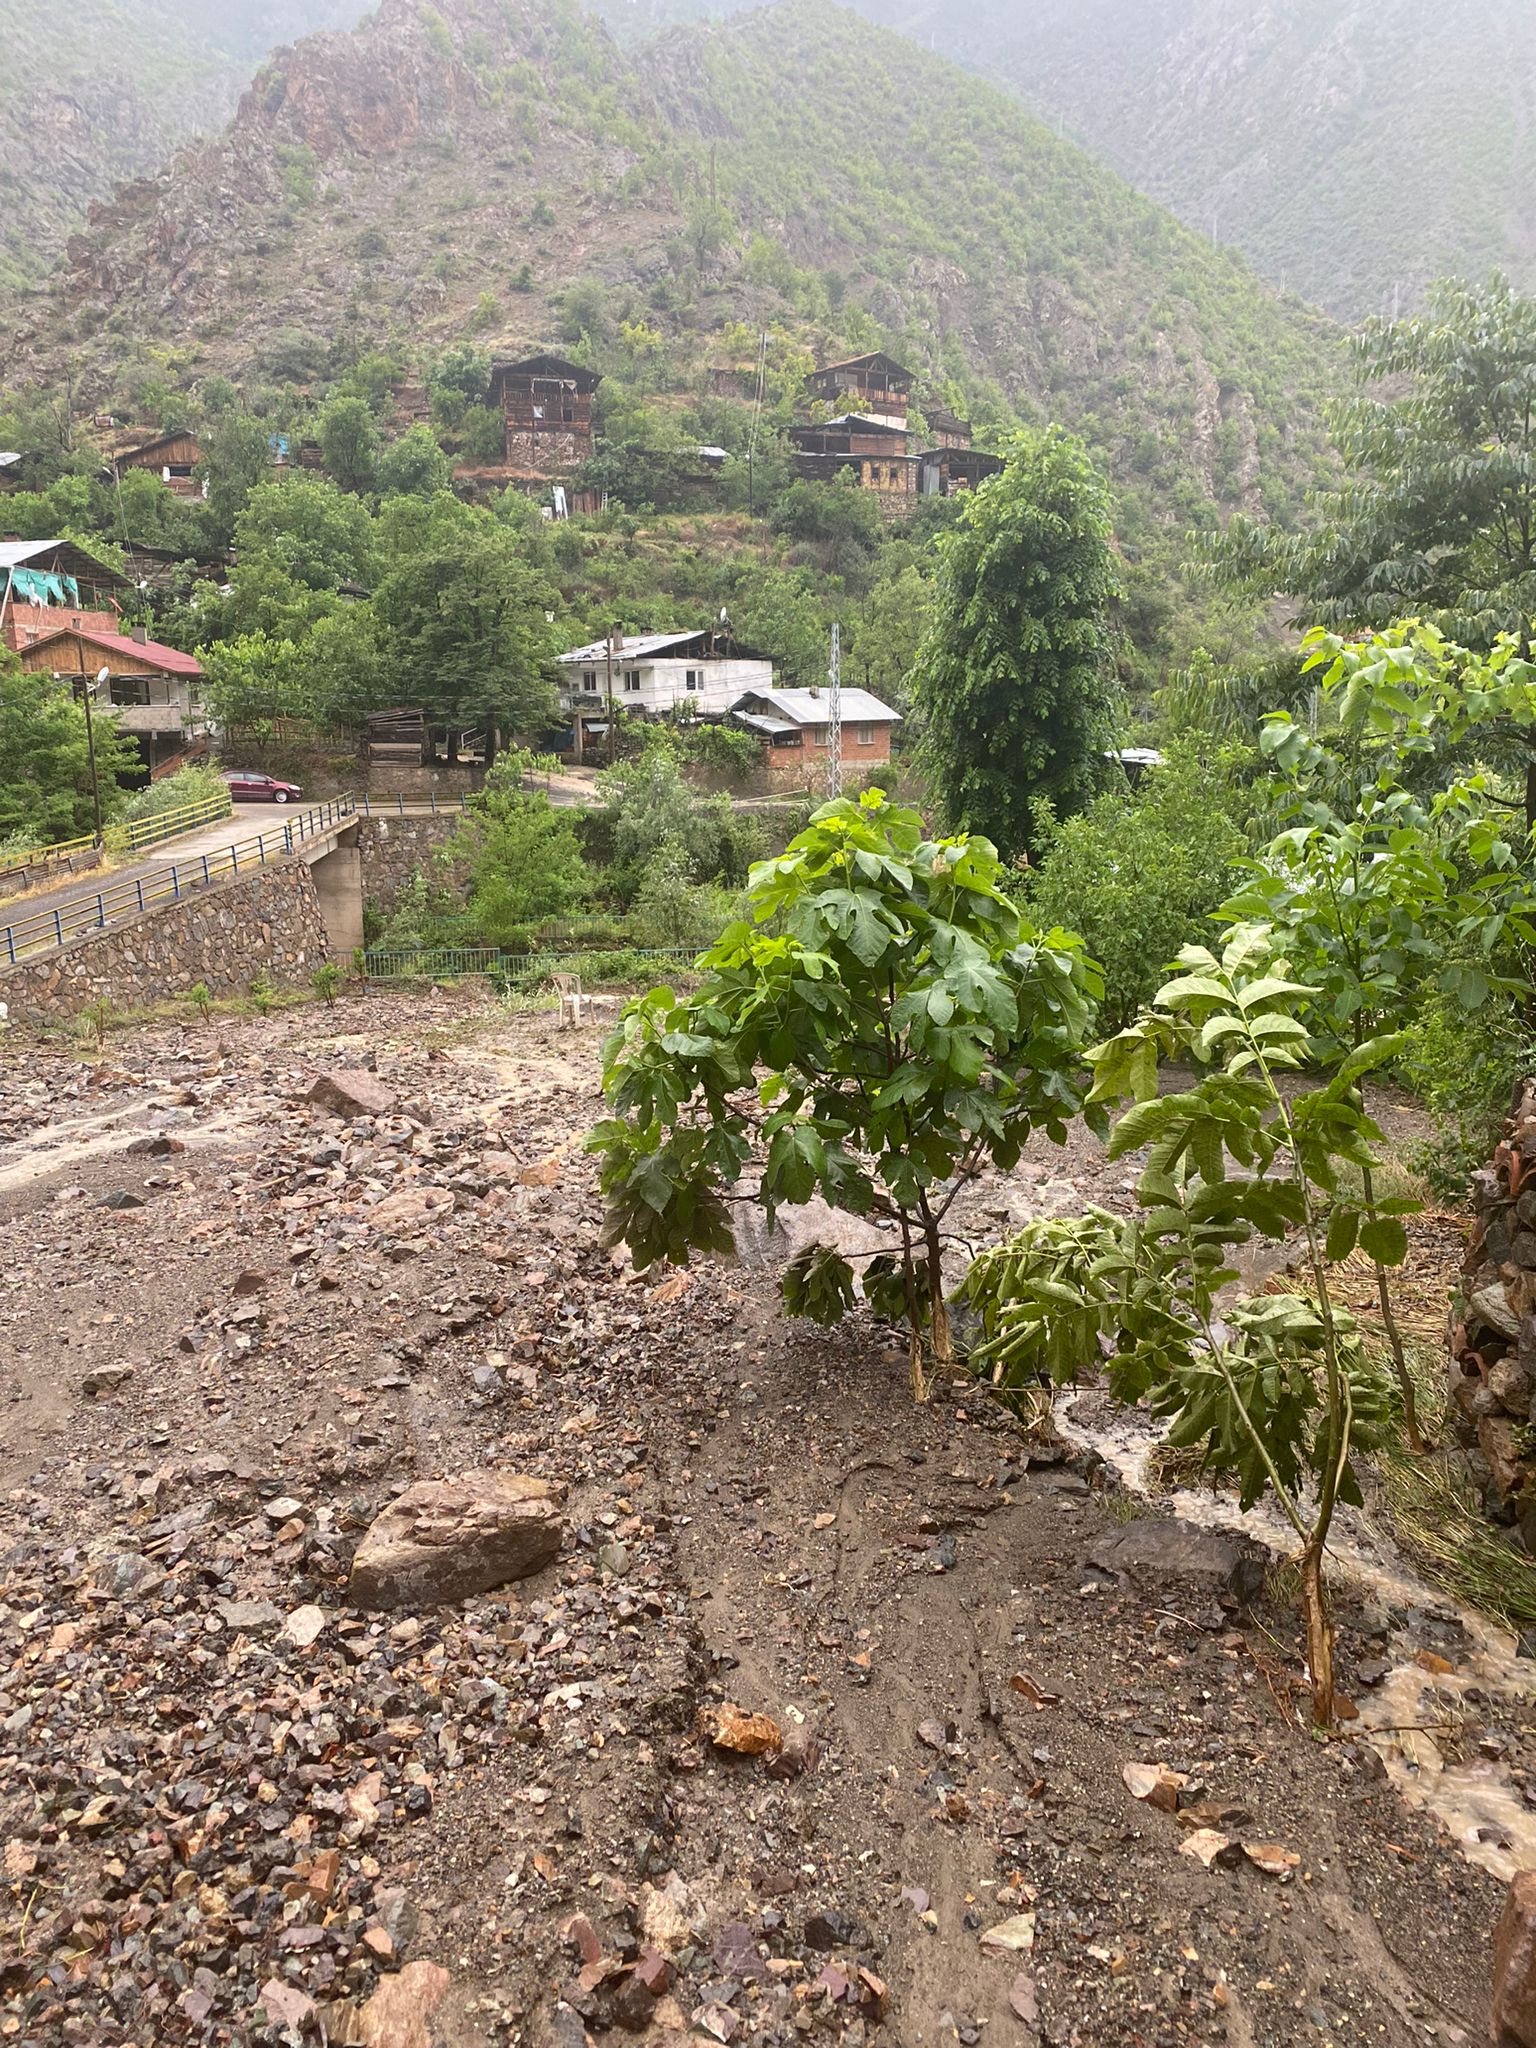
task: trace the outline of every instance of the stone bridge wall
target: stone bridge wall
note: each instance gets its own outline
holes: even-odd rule
[[[139,1009],[181,994],[201,980],[215,996],[243,993],[262,971],[276,985],[301,985],[330,955],[314,877],[304,862],[275,865],[211,886],[139,918],[71,940],[65,947],[36,961],[0,971],[0,995],[14,1023],[43,1025],[68,1021],[101,997],[118,1010]]]
[[[362,891],[365,903],[386,914],[392,911],[418,868],[426,872],[430,881],[443,879],[443,871],[433,857],[453,840],[464,820],[457,809],[436,815],[393,817],[384,816],[365,817],[359,821],[357,843],[361,859]],[[463,880],[457,868],[448,869],[449,885]]]

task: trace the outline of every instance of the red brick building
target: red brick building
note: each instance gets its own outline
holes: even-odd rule
[[[732,708],[732,719],[761,738],[770,770],[812,774],[826,763],[830,753],[831,700],[829,691],[818,687],[755,689],[742,696]],[[890,761],[892,736],[901,716],[862,687],[841,690],[842,760],[850,775]]]

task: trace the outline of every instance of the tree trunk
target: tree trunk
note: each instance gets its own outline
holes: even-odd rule
[[[911,1229],[904,1213],[901,1218],[903,1242],[902,1267],[903,1283],[909,1326],[909,1360],[911,1384],[914,1400],[920,1404],[926,1404],[932,1394],[924,1371],[922,1313],[915,1266],[912,1254]]]
[[[1409,1447],[1415,1454],[1424,1454],[1427,1448],[1418,1417],[1416,1391],[1407,1364],[1390,1297],[1387,1270],[1378,1263],[1375,1267],[1379,1305],[1387,1335],[1403,1403],[1405,1433]]]
[[[922,1331],[916,1321],[911,1324],[909,1346],[909,1366],[911,1383],[914,1400],[919,1404],[927,1404],[931,1397],[931,1387],[924,1372]]]
[[[955,1363],[949,1315],[944,1293],[942,1265],[942,1245],[937,1224],[931,1221],[925,1222],[925,1230],[930,1316],[934,1358],[939,1367],[948,1369]]]
[[[1312,1684],[1312,1711],[1314,1726],[1331,1729],[1335,1720],[1332,1628],[1327,1609],[1322,1573],[1322,1542],[1315,1538],[1301,1557],[1301,1601],[1306,1637],[1308,1666]]]

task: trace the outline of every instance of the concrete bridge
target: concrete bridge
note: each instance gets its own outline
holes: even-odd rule
[[[387,908],[415,871],[460,826],[461,804],[342,798],[290,810],[245,811],[193,830],[109,872],[68,878],[0,905],[0,996],[16,1021],[46,1023],[67,1019],[98,999],[117,1009],[144,1009],[202,983],[215,995],[245,993],[258,976],[289,985],[305,980],[328,958],[349,962],[364,940],[364,894]]]
[[[189,897],[200,889],[286,861],[303,861],[310,869],[333,950],[350,952],[363,942],[362,883],[358,836],[362,813],[355,798],[345,797],[279,815],[276,821],[258,826],[248,812],[239,812],[168,842],[108,873],[72,878],[53,888],[31,891],[0,910],[0,969],[32,961],[88,933],[103,931]]]

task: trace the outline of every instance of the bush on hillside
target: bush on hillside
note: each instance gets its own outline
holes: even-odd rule
[[[191,766],[152,783],[130,796],[121,815],[128,822],[164,815],[169,812],[223,797],[227,789],[217,771],[210,766]]]
[[[1100,1028],[1117,1031],[1130,1023],[1168,977],[1166,971],[1185,944],[1211,941],[1210,915],[1231,891],[1250,842],[1241,823],[1249,800],[1240,777],[1244,754],[1233,749],[1204,759],[1175,755],[1147,774],[1139,788],[1110,791],[1063,824],[1042,807],[1043,857],[1028,879],[1027,898],[1036,923],[1077,931],[1105,975]]]

